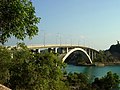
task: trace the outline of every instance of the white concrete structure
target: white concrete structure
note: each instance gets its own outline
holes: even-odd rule
[[[92,61],[90,57],[87,53],[86,51],[81,48],[75,48],[71,50],[64,56],[64,59],[63,57],[62,62],[64,62],[70,54],[74,52],[75,51],[81,51],[85,54],[88,59],[89,59],[90,63],[92,63]]]

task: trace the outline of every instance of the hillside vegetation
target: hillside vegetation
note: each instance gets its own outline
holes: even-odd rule
[[[116,45],[111,45],[109,49],[107,50],[100,50],[98,56],[97,54],[97,58],[93,60],[95,61],[93,62],[98,62],[103,63],[108,65],[113,64],[120,64],[120,47],[119,40]]]

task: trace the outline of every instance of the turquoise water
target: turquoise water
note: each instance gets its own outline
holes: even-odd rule
[[[95,80],[93,79],[97,77],[101,77],[105,76],[108,71],[112,71],[113,73],[117,73],[120,77],[120,65],[108,66],[101,67],[99,66],[100,67],[96,66],[77,66],[71,65],[67,65],[66,70],[68,72],[73,72],[71,73],[75,72],[80,73],[80,72],[86,74],[89,78],[91,80]]]

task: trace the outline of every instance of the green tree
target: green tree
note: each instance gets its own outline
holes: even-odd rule
[[[9,71],[9,67],[11,62],[11,57],[10,50],[8,48],[1,46],[0,47],[0,84],[4,84],[5,85],[6,84],[10,77]]]
[[[100,62],[104,63],[107,59],[107,57],[104,51],[100,50],[99,53],[98,55],[97,53],[97,58],[93,60],[95,61],[93,62]]]
[[[111,71],[107,73],[107,75],[99,79],[100,78],[96,78],[94,82],[92,84],[93,88],[96,88],[96,90],[115,90],[113,89],[118,90],[119,90],[119,86],[120,82],[119,76],[115,73],[112,73]]]
[[[67,82],[71,88],[71,89],[76,90],[89,90],[88,87],[88,78],[85,74],[81,73],[69,73],[67,77]]]
[[[38,31],[38,27],[35,25],[40,22],[39,21],[40,19],[39,18],[35,16],[35,9],[32,4],[31,0],[0,0],[0,43],[4,44],[8,39],[9,38],[12,36],[14,36],[18,39],[24,40],[23,39],[27,36],[29,36],[29,38],[32,38],[32,36],[36,35]]]
[[[31,59],[33,55],[32,56],[32,52],[30,52],[28,48],[23,44],[18,44],[17,47],[15,47],[11,49],[12,55],[12,59],[10,69],[9,67],[10,78],[7,84],[8,84],[9,87],[14,90],[24,90],[28,89],[31,90],[34,86],[32,87],[31,83],[32,79],[32,75],[28,67],[29,67],[30,59]]]
[[[37,72],[39,72],[40,78],[41,76],[39,83],[41,87],[40,86],[40,90],[63,90],[61,89],[67,90],[67,87],[66,87],[64,82],[62,81],[63,77],[63,74],[62,69],[64,68],[64,64],[59,60],[57,56],[52,53],[45,53],[43,54],[35,54],[35,65],[37,68]]]
[[[9,85],[11,89],[16,90],[60,90],[62,89],[67,90],[67,88],[62,80],[63,76],[62,67],[63,69],[64,65],[60,60],[58,60],[57,56],[51,53],[47,53],[41,54],[38,53],[34,54],[23,44],[18,44],[18,46],[17,47],[12,49],[13,55],[12,62],[11,66],[9,70],[10,74],[10,78],[8,82],[8,87]]]

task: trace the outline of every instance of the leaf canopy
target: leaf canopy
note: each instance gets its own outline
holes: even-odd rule
[[[33,6],[31,1],[29,0],[0,0],[0,43],[4,44],[11,36],[15,36],[17,39],[24,40],[24,39],[27,35],[30,39],[31,38],[38,33],[38,29],[37,24],[39,23],[40,19],[41,18],[36,17],[35,12],[35,8]]]

